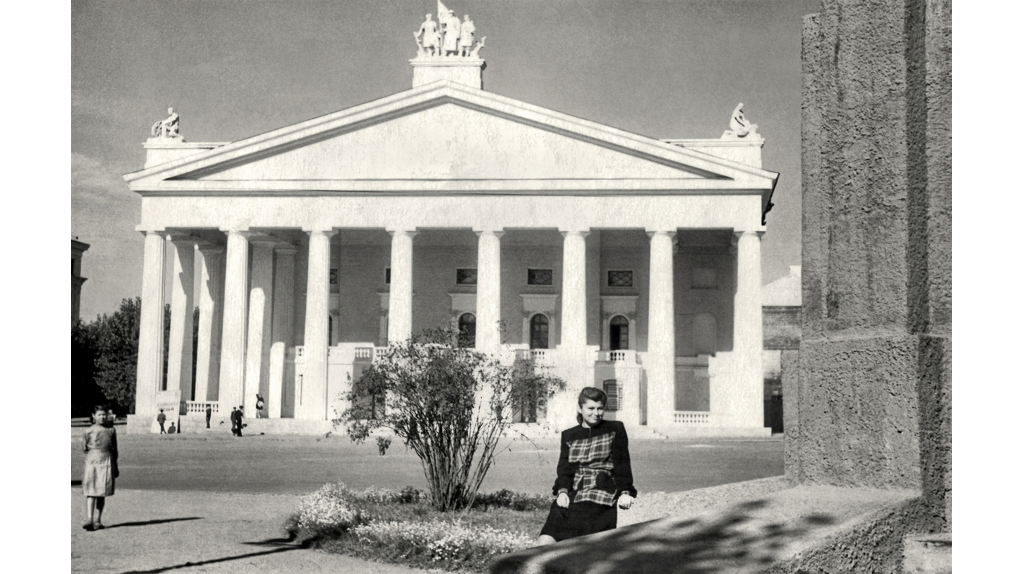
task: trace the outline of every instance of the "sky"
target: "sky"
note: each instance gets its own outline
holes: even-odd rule
[[[436,14],[436,0],[268,1],[210,0],[201,1],[75,0],[71,2],[71,235],[91,245],[84,257],[81,314],[84,321],[115,310],[122,299],[141,294],[143,237],[134,228],[140,221],[140,196],[129,191],[121,175],[140,170],[146,157],[142,145],[151,126],[172,106],[181,118],[181,134],[190,142],[235,141],[410,89],[415,45],[412,35],[428,12]],[[731,112],[738,102],[766,140],[762,153],[763,168],[780,173],[762,246],[763,283],[785,276],[790,265],[800,265],[800,52],[802,16],[819,11],[818,0],[692,1],[450,0],[445,6],[474,19],[478,38],[486,35],[484,90],[654,138],[717,138],[727,129]]]

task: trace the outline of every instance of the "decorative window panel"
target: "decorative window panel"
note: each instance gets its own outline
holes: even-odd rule
[[[633,272],[625,270],[612,270],[608,272],[608,287],[633,287]]]
[[[603,381],[603,389],[607,396],[607,403],[604,410],[613,411],[621,410],[622,396],[622,385],[618,380],[612,379]]]
[[[477,285],[477,268],[458,268],[456,274],[456,284],[461,285]]]
[[[329,273],[329,277],[330,285],[335,286],[339,285],[339,268],[331,268]]]
[[[696,289],[716,289],[718,286],[716,269],[710,268],[697,268],[693,268],[691,283],[691,288]]]
[[[545,285],[549,286],[553,284],[553,269],[528,269],[528,285]]]

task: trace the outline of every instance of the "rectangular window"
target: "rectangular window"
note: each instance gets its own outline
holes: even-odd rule
[[[391,268],[389,267],[385,269],[385,284],[390,284],[391,282]]]
[[[461,285],[477,285],[477,268],[458,268],[456,275],[456,284]]]
[[[628,270],[610,270],[608,273],[608,287],[633,287],[633,272]]]
[[[329,273],[330,279],[330,286],[337,286],[339,283],[339,268],[331,268]]]
[[[528,269],[528,285],[553,285],[553,269]]]
[[[716,269],[710,268],[698,268],[694,267],[692,273],[691,288],[696,289],[718,289]]]

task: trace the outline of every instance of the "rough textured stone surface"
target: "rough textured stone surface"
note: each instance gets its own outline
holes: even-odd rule
[[[787,476],[804,483],[921,489],[926,530],[949,530],[951,491],[952,282],[951,269],[951,6],[944,0],[824,0],[821,13],[805,18],[803,54],[803,320],[798,393],[786,392]]]
[[[766,306],[762,308],[763,326],[763,349],[768,350],[795,350],[799,349],[801,329],[801,308],[797,306],[790,307],[776,306]]]

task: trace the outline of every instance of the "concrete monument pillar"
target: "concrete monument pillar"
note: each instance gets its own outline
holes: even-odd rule
[[[248,238],[251,234],[247,231],[228,230],[225,269],[223,318],[219,383],[219,401],[222,414],[230,411],[231,407],[242,405],[244,383],[246,331],[246,311],[248,295],[248,267],[249,251]]]
[[[392,236],[391,263],[391,277],[388,326],[388,343],[402,343],[412,335],[413,260],[413,238],[416,234],[416,230],[387,230]]]
[[[476,308],[477,313],[476,330],[476,350],[488,353],[497,353],[501,344],[501,332],[500,328],[501,312],[501,238],[504,232],[499,230],[481,230],[476,232],[478,236],[478,278]]]
[[[272,323],[274,269],[273,265],[275,240],[260,239],[251,241],[253,248],[253,256],[249,298],[248,327],[244,395],[244,416],[253,419],[256,415],[256,398],[257,392],[265,397],[269,390],[269,353]]]
[[[327,420],[327,367],[328,345],[328,322],[330,295],[329,275],[330,263],[330,239],[334,234],[334,230],[311,230],[308,251],[305,330],[304,343],[304,364],[302,387],[296,391],[296,418],[319,420]]]
[[[168,352],[167,390],[181,390],[181,400],[191,400],[192,396],[193,321],[194,317],[194,288],[195,238],[187,235],[171,235],[171,241],[174,254],[172,272],[171,313]]]
[[[223,263],[224,247],[200,245],[199,249],[200,265],[199,328],[198,333],[195,401],[216,401],[218,396],[220,345],[223,287]]]
[[[675,351],[673,239],[676,233],[675,229],[648,231],[650,239],[649,303],[648,324],[648,352],[644,367],[648,382],[647,387],[648,424],[652,426],[665,426],[674,423],[675,403]]]
[[[158,231],[145,231],[143,281],[141,299],[135,415],[155,415],[156,393],[161,390],[163,359],[164,279],[165,247],[165,237]]]

